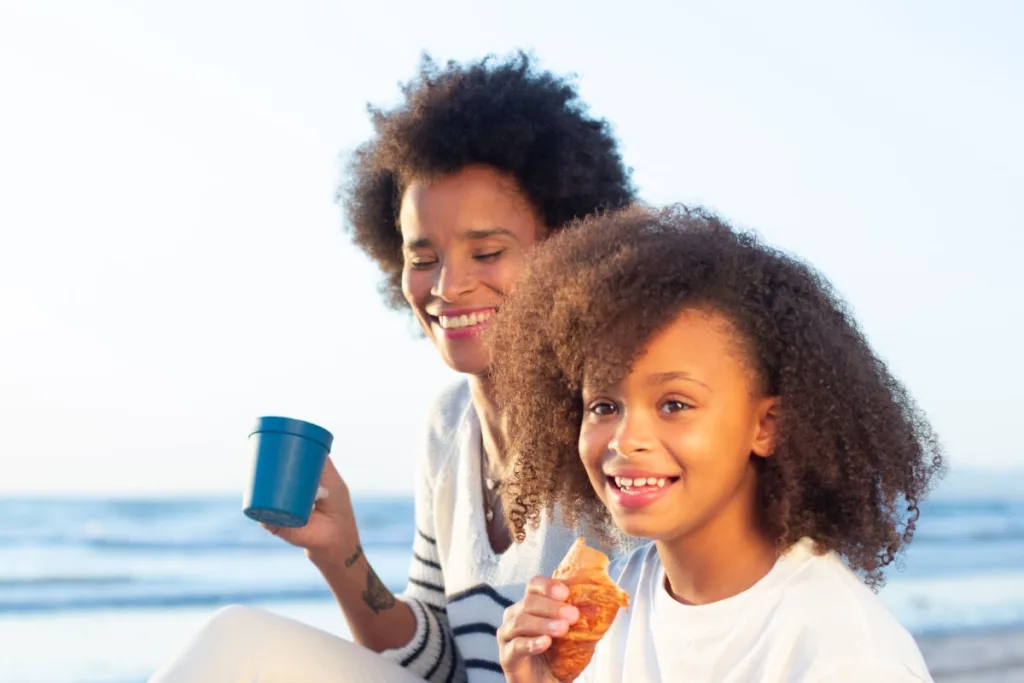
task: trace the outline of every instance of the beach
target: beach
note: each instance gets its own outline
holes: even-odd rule
[[[927,662],[935,683],[1024,683],[1024,628],[983,633],[920,637],[918,641]]]

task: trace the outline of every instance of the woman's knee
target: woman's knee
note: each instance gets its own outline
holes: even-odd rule
[[[233,604],[222,607],[218,609],[209,616],[205,622],[205,626],[216,628],[230,628],[243,626],[247,623],[260,619],[264,615],[269,614],[262,610],[244,605]]]
[[[197,680],[216,680],[230,682],[246,680],[252,666],[252,653],[259,650],[260,631],[266,630],[261,627],[266,612],[241,605],[231,605],[219,609],[206,618],[177,655],[151,677],[149,683],[185,683]]]
[[[268,628],[275,620],[274,615],[263,610],[243,605],[230,605],[220,608],[210,615],[200,628],[197,638],[207,641],[214,640],[222,646],[233,641],[243,641],[248,644],[260,639],[259,634]]]

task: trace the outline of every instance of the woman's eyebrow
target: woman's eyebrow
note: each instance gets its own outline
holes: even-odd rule
[[[471,229],[459,235],[459,239],[467,241],[498,236],[516,237],[514,233],[506,228],[497,227],[482,229]]]
[[[459,241],[469,241],[483,239],[498,236],[504,236],[515,238],[515,234],[506,228],[498,227],[493,228],[475,229],[468,230],[458,235]],[[421,237],[403,243],[403,247],[410,250],[431,247],[431,240],[426,237]]]

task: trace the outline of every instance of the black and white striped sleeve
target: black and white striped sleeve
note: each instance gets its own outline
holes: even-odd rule
[[[416,618],[417,628],[414,637],[406,646],[381,653],[431,683],[464,683],[466,679],[465,667],[458,653],[447,613],[444,581],[433,521],[433,489],[427,463],[422,463],[417,477],[415,507],[416,528],[407,589],[397,597],[409,604]]]

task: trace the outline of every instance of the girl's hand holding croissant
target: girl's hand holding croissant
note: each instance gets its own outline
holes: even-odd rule
[[[497,633],[501,665],[509,683],[557,683],[543,654],[551,647],[553,637],[564,636],[580,616],[579,609],[565,602],[569,595],[569,589],[559,581],[544,577],[536,577],[528,584],[524,599],[506,609],[502,624]]]

